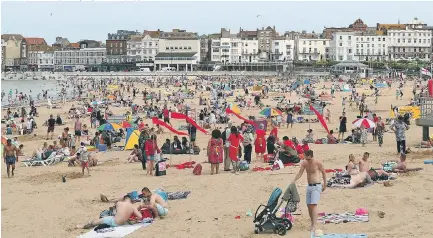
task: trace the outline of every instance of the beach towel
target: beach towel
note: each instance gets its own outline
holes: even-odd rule
[[[393,170],[393,166],[398,164],[395,162],[387,162],[383,164],[383,170],[387,172],[391,172]]]
[[[187,197],[191,192],[192,191],[179,191],[177,192],[167,192],[168,201],[169,200],[173,200],[186,199]]]
[[[334,223],[335,224],[353,222],[368,222],[369,218],[368,214],[362,215],[357,215],[353,213],[347,212],[346,213],[336,214],[319,214],[318,222],[320,222],[324,224]]]
[[[320,238],[367,238],[369,237],[365,234],[327,234],[320,236]]]
[[[126,225],[113,228],[109,228],[111,229],[106,231],[108,232],[99,233],[93,230],[90,231],[82,235],[76,237],[79,238],[113,238],[124,237],[128,235],[141,228],[146,227],[150,225],[150,223],[140,223],[138,224],[130,225]]]

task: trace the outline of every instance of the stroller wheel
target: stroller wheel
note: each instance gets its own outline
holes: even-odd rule
[[[259,228],[256,227],[254,230],[255,235],[256,234],[259,234]]]
[[[284,236],[286,233],[286,227],[282,224],[276,224],[274,228],[274,233],[280,235],[280,236]]]
[[[292,225],[291,221],[285,218],[283,219],[282,219],[281,223],[285,226],[286,230],[291,230],[292,226]]]

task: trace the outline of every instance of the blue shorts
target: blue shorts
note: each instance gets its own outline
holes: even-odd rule
[[[109,216],[102,218],[103,225],[104,224],[105,224],[111,227],[116,227],[118,226],[115,221],[114,218],[114,216]]]
[[[16,162],[16,157],[14,156],[6,156],[6,164],[9,165],[14,165]]]
[[[158,212],[158,215],[162,217],[167,215],[168,213],[168,209],[164,207],[159,204],[155,204]]]
[[[306,201],[307,205],[317,205],[320,199],[320,197],[322,190],[322,184],[314,184],[314,186],[308,185],[307,190],[306,197]]]
[[[155,161],[155,155],[149,155],[148,158],[149,161]]]

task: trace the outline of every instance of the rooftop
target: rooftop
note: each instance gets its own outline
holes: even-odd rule
[[[17,40],[21,40],[25,38],[20,34],[3,34],[2,33],[1,38],[7,41],[12,39],[13,41],[13,39]]]
[[[30,45],[42,45],[47,43],[45,41],[44,38],[39,38],[33,37],[35,38],[29,37],[25,37],[27,38],[24,38],[27,44]]]

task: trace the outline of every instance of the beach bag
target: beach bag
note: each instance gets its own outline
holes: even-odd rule
[[[200,151],[201,151],[199,147],[198,146],[194,146],[193,149],[193,154],[195,155],[199,155]]]
[[[264,157],[264,163],[268,163],[272,160],[274,160],[274,156],[275,158],[274,154],[265,154]]]
[[[165,176],[166,174],[166,169],[167,167],[165,161],[159,161],[161,162],[157,162],[155,166],[155,175],[158,176]]]
[[[239,165],[240,172],[241,171],[245,171],[249,169],[249,164],[245,161],[241,161]]]
[[[202,168],[201,164],[197,164],[194,168],[193,170],[193,174],[196,175],[201,175],[202,169]]]
[[[276,170],[283,169],[284,167],[284,166],[283,162],[279,159],[275,161],[272,167],[272,170]]]

